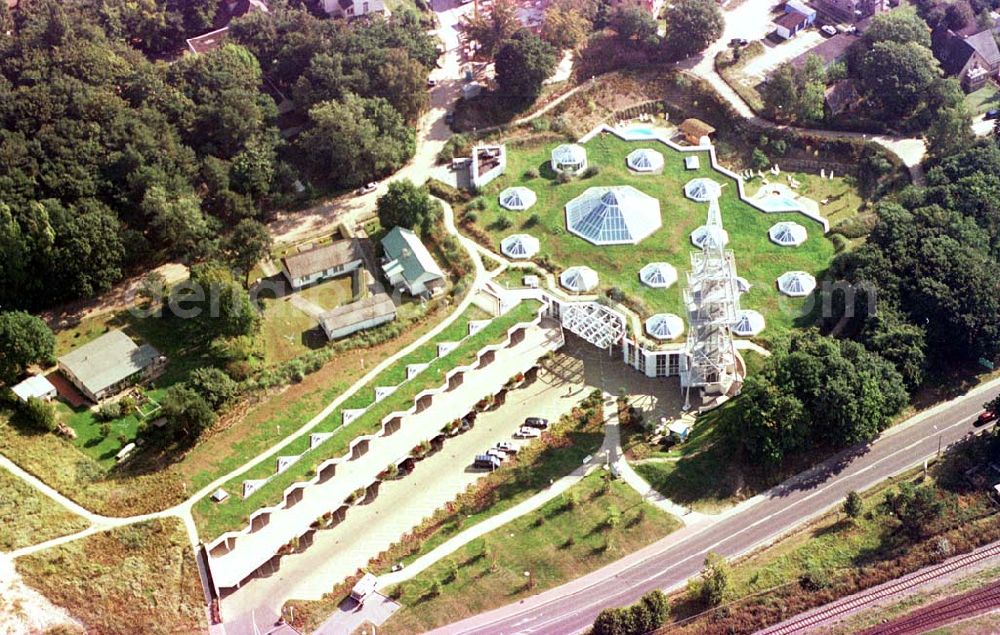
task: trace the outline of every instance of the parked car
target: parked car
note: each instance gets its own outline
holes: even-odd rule
[[[472,466],[477,469],[483,469],[494,470],[501,467],[501,461],[494,456],[487,454],[476,455]]]
[[[428,78],[427,83],[427,87],[429,88],[433,88],[437,86],[437,80]]]
[[[486,453],[487,455],[495,457],[501,464],[508,458],[506,453],[495,448],[490,448]]]
[[[525,419],[523,426],[528,427],[542,429],[547,429],[549,423],[547,419],[536,417],[529,417]]]
[[[503,441],[496,444],[496,449],[506,453],[510,455],[516,455],[518,450],[511,442],[507,441]]]
[[[734,38],[730,40],[729,45],[732,48],[737,48],[744,47],[748,45],[748,40],[744,38]]]
[[[449,111],[446,115],[445,122],[446,120],[446,124],[450,126],[454,124],[455,120],[455,115],[453,111]]]
[[[993,120],[1000,119],[1000,109],[989,109],[984,115],[984,119],[989,120]]]
[[[985,425],[999,418],[997,414],[987,410],[984,410],[978,417],[976,421],[977,426]]]
[[[356,192],[357,195],[364,195],[372,192],[377,189],[377,183],[373,182],[370,182],[365,185],[357,189]]]
[[[836,28],[830,25],[824,25],[819,29],[825,36],[830,37],[836,36],[838,32]]]
[[[517,436],[524,438],[536,438],[541,436],[541,432],[539,429],[525,426],[520,428],[517,433]]]

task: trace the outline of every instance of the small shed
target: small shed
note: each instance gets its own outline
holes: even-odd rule
[[[800,0],[788,0],[785,5],[784,9],[785,13],[798,13],[806,17],[807,25],[813,25],[817,16],[817,11]]]
[[[684,161],[686,170],[696,170],[700,168],[700,161],[698,156],[693,155],[685,157]]]
[[[696,118],[690,118],[684,120],[678,127],[679,132],[682,134],[687,142],[693,145],[706,145],[710,143],[711,137],[716,131],[714,127]]]
[[[781,15],[774,20],[775,32],[781,39],[788,40],[796,36],[798,32],[804,29],[808,24],[808,17],[796,11],[791,11]]]
[[[34,375],[12,387],[12,391],[21,401],[25,402],[30,398],[35,398],[47,401],[55,397],[57,393],[55,386],[44,376],[40,375]]]
[[[211,499],[216,503],[220,503],[228,499],[229,495],[225,490],[220,487],[211,495]]]

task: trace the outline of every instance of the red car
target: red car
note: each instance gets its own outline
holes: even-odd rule
[[[992,412],[987,410],[982,412],[977,419],[976,425],[984,425],[993,421],[997,419],[997,415]]]

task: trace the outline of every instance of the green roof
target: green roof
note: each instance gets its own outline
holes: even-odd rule
[[[429,278],[444,277],[443,273],[433,259],[430,253],[412,230],[399,227],[395,227],[382,238],[381,242],[387,261],[395,261],[395,263],[387,262],[385,266],[387,272],[394,269],[399,268],[404,279],[411,284],[430,273]]]

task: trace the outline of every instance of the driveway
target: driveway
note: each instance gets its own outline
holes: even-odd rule
[[[809,29],[799,33],[796,37],[776,45],[765,39],[765,52],[750,61],[743,67],[742,74],[756,85],[775,69],[812,49],[825,40],[817,29]]]

